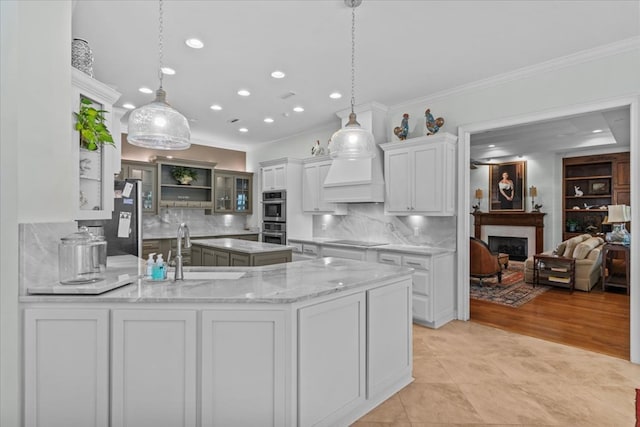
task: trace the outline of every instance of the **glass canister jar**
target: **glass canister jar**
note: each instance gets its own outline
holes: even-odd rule
[[[73,285],[90,283],[99,281],[105,278],[107,252],[107,243],[102,236],[98,236],[94,235],[88,231],[87,227],[81,227],[78,232],[69,235],[62,238],[58,246],[59,264],[59,279],[60,283]]]

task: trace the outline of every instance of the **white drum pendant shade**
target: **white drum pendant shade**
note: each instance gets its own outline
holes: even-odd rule
[[[183,150],[190,147],[190,129],[188,121],[184,116],[170,106],[166,101],[166,92],[161,88],[156,93],[156,98],[153,102],[131,111],[128,123],[128,142],[137,146],[154,149],[169,150]]]
[[[341,129],[334,133],[331,139],[331,157],[335,158],[352,159],[359,159],[374,158],[376,155],[375,143],[372,133],[367,130],[362,128],[356,120],[356,114],[352,112],[349,116],[349,122]]]

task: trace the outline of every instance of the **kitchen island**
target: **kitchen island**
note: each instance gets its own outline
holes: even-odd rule
[[[216,238],[212,239],[192,239],[191,256],[191,266],[260,266],[287,262],[291,262],[292,258],[292,251],[293,247],[289,246],[230,238]]]
[[[349,425],[412,381],[411,298],[412,269],[336,258],[325,258],[259,267],[185,268],[185,281],[154,282],[137,278],[133,283],[100,295],[84,296],[58,295],[22,295],[20,304],[24,313],[25,426],[38,425],[46,418],[48,425],[151,426],[326,426]],[[132,265],[117,264],[115,275],[136,273],[141,261],[134,257]]]

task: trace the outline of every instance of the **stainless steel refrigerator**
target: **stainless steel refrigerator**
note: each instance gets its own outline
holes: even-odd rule
[[[142,252],[142,201],[140,180],[128,180],[114,182],[114,207],[111,220],[88,220],[78,221],[78,226],[86,226],[94,233],[104,235],[107,242],[107,256],[132,254],[130,255],[141,256]]]

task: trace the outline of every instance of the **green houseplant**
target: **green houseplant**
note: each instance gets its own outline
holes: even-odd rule
[[[578,221],[576,219],[570,218],[568,220],[567,218],[566,224],[568,228],[569,232],[575,232],[578,225]]]
[[[82,98],[79,111],[73,113],[76,120],[75,129],[79,132],[81,145],[88,150],[93,151],[97,150],[100,145],[109,145],[116,147],[112,136],[105,123],[105,118],[104,114],[108,111],[95,109],[92,105],[92,101],[87,98]]]
[[[181,184],[186,185],[190,184],[192,180],[193,181],[197,181],[197,175],[198,177],[197,171],[193,169],[188,167],[178,166],[174,166],[171,170],[171,174],[174,179]]]

